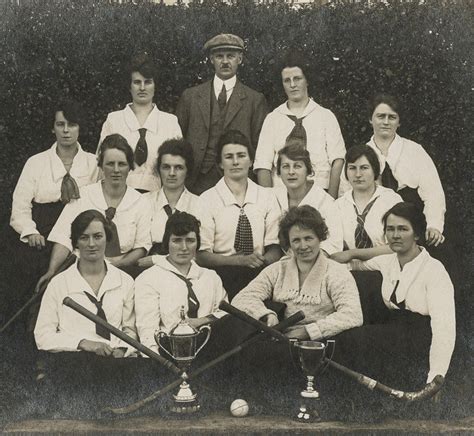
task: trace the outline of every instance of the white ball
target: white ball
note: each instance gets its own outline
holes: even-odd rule
[[[237,399],[232,402],[232,403],[230,407],[230,411],[233,416],[238,417],[243,417],[247,415],[249,411],[249,407],[247,402],[245,400],[241,399]]]

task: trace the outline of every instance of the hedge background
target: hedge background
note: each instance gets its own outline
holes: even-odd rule
[[[95,151],[101,126],[108,112],[121,108],[129,101],[128,78],[124,73],[124,66],[134,52],[145,49],[156,59],[160,68],[156,99],[159,109],[173,112],[181,92],[186,88],[206,80],[212,74],[201,50],[204,41],[218,32],[233,32],[243,37],[248,47],[239,75],[243,82],[263,92],[273,109],[285,99],[276,67],[277,59],[286,48],[296,47],[303,49],[314,67],[309,75],[310,91],[315,100],[332,110],[339,120],[347,146],[367,141],[371,135],[365,101],[376,91],[386,91],[399,96],[407,106],[401,121],[400,134],[421,143],[436,162],[447,196],[448,206],[446,233],[455,242],[461,261],[471,258],[471,236],[473,220],[470,206],[472,198],[472,57],[474,9],[469,1],[431,1],[426,3],[393,1],[370,6],[368,2],[350,3],[292,9],[284,5],[254,5],[251,0],[242,0],[235,7],[212,1],[188,7],[150,4],[107,5],[105,1],[35,1],[22,7],[2,5],[0,23],[0,158],[3,163],[0,169],[0,224],[7,224],[10,212],[11,194],[26,158],[52,145],[52,104],[62,97],[70,96],[83,103],[88,113],[88,126],[81,126],[81,144],[90,151]]]

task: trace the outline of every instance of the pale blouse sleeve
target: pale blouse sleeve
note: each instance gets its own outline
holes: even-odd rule
[[[349,271],[341,265],[332,265],[328,268],[327,275],[327,292],[334,305],[335,311],[321,320],[305,325],[305,327],[311,339],[316,340],[332,337],[348,329],[361,326],[363,322],[363,318],[358,289],[354,279]]]
[[[344,159],[346,151],[343,137],[340,128],[339,124],[335,115],[329,110],[326,117],[326,140],[327,154],[329,159],[329,163],[332,164],[334,160],[339,159]]]
[[[330,255],[343,250],[343,230],[342,221],[340,217],[338,209],[334,202],[325,206],[325,213],[326,217],[325,221],[328,228],[328,238],[321,242],[321,249]]]
[[[221,278],[213,270],[213,279],[212,279],[214,291],[214,298],[212,310],[211,314],[217,318],[221,318],[227,314],[227,313],[219,308],[220,303],[223,301],[228,302],[228,297],[223,285]]]
[[[135,239],[133,246],[134,249],[141,248],[145,248],[147,252],[148,252],[152,245],[151,234],[151,226],[152,210],[151,203],[147,199],[142,196],[138,202],[137,207],[137,223]]]
[[[133,339],[138,339],[136,328],[135,305],[135,299],[134,282],[132,278],[122,273],[122,278],[124,293],[122,315],[122,331]],[[126,356],[127,356],[136,349],[123,341],[119,340],[117,347],[123,347],[127,348]]]
[[[280,208],[276,197],[272,189],[268,188],[261,188],[267,190],[268,199],[268,203],[267,212],[265,218],[265,224],[264,247],[272,245],[279,244],[278,234],[279,230],[279,220],[281,216]]]
[[[268,114],[263,123],[262,128],[260,132],[256,153],[254,165],[254,170],[263,169],[272,170],[275,153],[274,126],[273,118],[272,114]]]
[[[210,205],[209,202],[212,199],[205,195],[201,195],[200,197],[202,204],[208,204],[208,208],[203,208],[202,213],[200,218],[201,222],[201,243],[200,250],[203,251],[213,252],[214,246],[215,235],[216,227],[214,217],[209,209]]]
[[[48,240],[52,242],[58,243],[66,247],[69,251],[73,250],[70,237],[71,233],[71,224],[78,214],[83,211],[81,204],[81,199],[73,200],[65,206],[48,237]]]
[[[280,267],[280,262],[277,262],[267,267],[253,280],[234,297],[232,304],[239,309],[245,312],[254,318],[259,319],[271,313],[275,313],[275,312],[267,308],[264,303],[265,300],[271,300],[273,296],[273,291],[279,275]]]

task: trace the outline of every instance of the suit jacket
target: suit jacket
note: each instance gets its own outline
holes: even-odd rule
[[[193,146],[195,164],[191,182],[197,178],[206,149],[208,143],[211,112],[211,92],[213,92],[212,80],[185,90],[178,103],[176,113],[184,138]],[[254,154],[256,149],[261,128],[268,111],[266,99],[262,94],[237,81],[229,100],[223,131],[234,129],[239,130],[249,138]]]

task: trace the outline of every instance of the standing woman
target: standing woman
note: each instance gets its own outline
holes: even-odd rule
[[[75,101],[65,101],[55,105],[53,114],[54,118],[52,131],[57,141],[50,148],[29,158],[23,169],[14,191],[10,224],[14,231],[5,232],[3,260],[8,260],[7,271],[7,283],[15,277],[15,292],[9,291],[10,295],[5,296],[7,303],[2,305],[2,310],[6,315],[23,302],[26,292],[31,291],[42,272],[46,269],[52,245],[46,241],[49,234],[64,206],[72,200],[79,198],[79,188],[97,181],[98,171],[95,155],[84,151],[78,141],[81,124],[83,126],[82,109]],[[29,274],[17,274],[27,269]]]
[[[305,205],[309,205],[313,207],[321,214],[328,228],[328,238],[321,242],[321,250],[328,256],[334,253],[341,251],[343,246],[342,225],[339,213],[335,208],[334,199],[312,180],[307,178],[313,174],[313,169],[308,151],[298,143],[285,146],[278,152],[277,167],[277,174],[282,180],[284,187],[277,187],[273,188],[282,214],[290,208]]]
[[[445,196],[437,170],[432,160],[421,145],[397,135],[397,130],[400,125],[400,104],[395,97],[384,94],[377,94],[370,103],[370,123],[373,128],[373,135],[368,144],[377,154],[381,168],[381,184],[398,192],[403,199],[416,205],[422,210],[426,218],[427,226],[425,238],[427,246],[437,246],[444,242],[443,230],[444,226],[444,217],[446,209]]]
[[[123,136],[132,147],[135,166],[130,172],[127,182],[129,186],[143,192],[157,190],[160,186],[160,181],[154,171],[156,163],[158,147],[168,139],[183,137],[176,116],[159,110],[153,100],[155,93],[157,71],[154,64],[145,52],[134,57],[129,68],[129,82],[132,101],[122,110],[109,113],[101,131],[100,140],[100,145],[106,136],[117,133]]]
[[[271,190],[258,185],[247,177],[253,158],[249,140],[240,131],[228,130],[219,140],[216,159],[224,174],[223,178],[212,188],[201,194],[201,200],[206,206],[202,219],[202,244],[197,259],[199,265],[216,269],[223,281],[226,290],[231,298],[254,278],[263,267],[280,259],[281,253],[278,243],[278,222],[280,211],[274,195]]]
[[[341,263],[347,263],[357,260],[367,260],[378,255],[393,253],[385,240],[384,231],[381,220],[386,211],[403,199],[391,189],[377,185],[376,180],[380,174],[380,166],[376,153],[366,145],[359,145],[350,148],[346,153],[344,173],[352,188],[334,202],[342,221],[344,242],[346,250],[333,254],[331,258]]]
[[[194,160],[191,145],[183,139],[172,139],[166,141],[160,146],[155,171],[162,181],[162,189],[144,194],[143,198],[148,201],[151,212],[151,231],[152,247],[148,255],[158,254],[162,255],[166,254],[162,245],[163,236],[168,218],[176,212],[186,212],[198,218],[202,215],[202,203],[199,197],[191,193],[186,189],[185,184],[193,170]],[[147,267],[152,265],[151,257],[147,256],[139,261],[140,266]]]
[[[98,159],[98,164],[104,175],[104,180],[81,189],[81,198],[72,202],[65,207],[49,236],[48,240],[55,243],[52,250],[48,271],[41,278],[38,286],[53,277],[60,266],[73,250],[70,237],[70,225],[79,213],[89,209],[98,210],[106,216],[113,229],[113,238],[108,242],[105,254],[109,262],[119,268],[124,269],[132,273],[138,259],[144,256],[151,246],[150,237],[150,212],[140,194],[126,184],[127,176],[134,165],[133,158],[133,152],[126,140],[121,136],[117,134],[106,137],[102,143]]]

